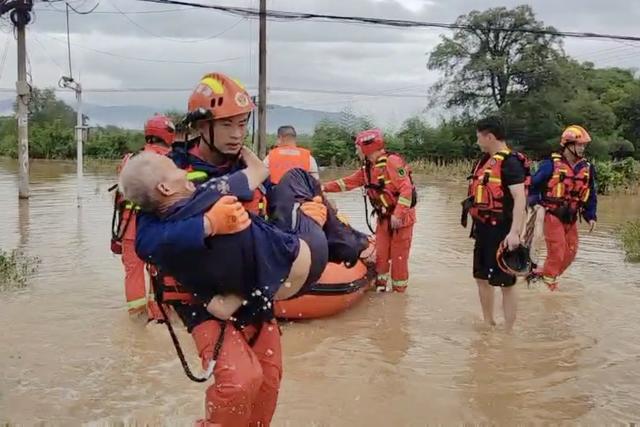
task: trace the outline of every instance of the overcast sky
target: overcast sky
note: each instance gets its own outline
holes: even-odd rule
[[[350,108],[356,112],[369,115],[385,126],[397,126],[410,115],[421,112],[427,104],[426,90],[440,76],[427,70],[425,65],[429,51],[436,45],[444,29],[398,29],[376,26],[306,21],[294,22],[268,22],[268,103],[331,111]],[[257,93],[257,50],[258,22],[221,12],[128,0],[100,0],[99,7],[89,15],[71,14],[72,71],[86,89],[157,88],[192,88],[205,72],[217,70],[236,76]],[[268,8],[278,10],[450,22],[471,10],[500,6],[513,7],[523,2],[515,0],[267,0]],[[585,31],[640,35],[640,2],[624,0],[537,0],[530,3],[541,20],[563,31]],[[55,86],[60,76],[68,73],[64,3],[59,0],[50,5],[37,0],[35,21],[28,27],[28,48],[33,84],[40,87]],[[570,55],[604,66],[640,67],[640,44],[577,39],[566,39],[564,48]],[[90,102],[106,105],[157,105],[159,111],[171,108],[184,109],[188,92],[138,93],[88,93],[84,97]],[[14,88],[16,76],[16,43],[4,17],[0,35],[0,59],[0,88]],[[376,97],[288,91],[296,88],[406,96],[402,97],[380,96]],[[257,7],[259,0],[196,0],[202,3]],[[81,12],[91,9],[98,0],[76,0],[69,3]],[[13,94],[0,92],[0,98],[10,98]],[[424,98],[405,97],[423,94]]]

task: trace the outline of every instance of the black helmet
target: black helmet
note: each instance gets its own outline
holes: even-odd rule
[[[534,264],[530,257],[530,252],[529,248],[521,244],[515,249],[509,251],[505,245],[500,246],[496,254],[497,263],[501,270],[508,274],[518,276],[526,276],[531,272],[534,267]]]

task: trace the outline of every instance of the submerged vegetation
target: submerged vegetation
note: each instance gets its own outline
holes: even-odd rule
[[[36,272],[40,262],[39,258],[25,255],[22,251],[15,249],[9,252],[0,249],[0,291],[23,288],[27,285],[27,280],[32,274]]]

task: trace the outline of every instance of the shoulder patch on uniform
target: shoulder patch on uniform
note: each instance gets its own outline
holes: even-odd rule
[[[406,171],[404,167],[399,167],[397,170],[397,172],[400,177],[404,177],[406,175]]]
[[[217,187],[218,192],[225,195],[230,193],[230,187],[227,176],[223,176],[217,183],[216,187]]]

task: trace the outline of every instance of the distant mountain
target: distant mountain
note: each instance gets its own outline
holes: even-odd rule
[[[142,129],[145,120],[157,112],[162,112],[164,109],[137,105],[128,105],[108,106],[86,103],[84,107],[84,114],[90,117],[90,126],[98,126],[113,125],[130,129]],[[275,133],[278,127],[285,124],[293,125],[299,133],[311,133],[317,123],[324,119],[336,121],[341,117],[341,113],[330,112],[275,105],[269,105],[267,113],[267,133]],[[0,104],[0,114],[7,115],[12,113],[14,99],[1,99]]]
[[[15,99],[1,99],[0,102],[0,113],[3,115],[8,115],[13,113],[13,105],[15,101]]]
[[[284,106],[272,105],[267,106],[267,133],[275,133],[280,125],[293,125],[299,134],[306,133],[312,133],[316,125],[323,120],[338,121],[342,118],[342,113],[330,112]]]

